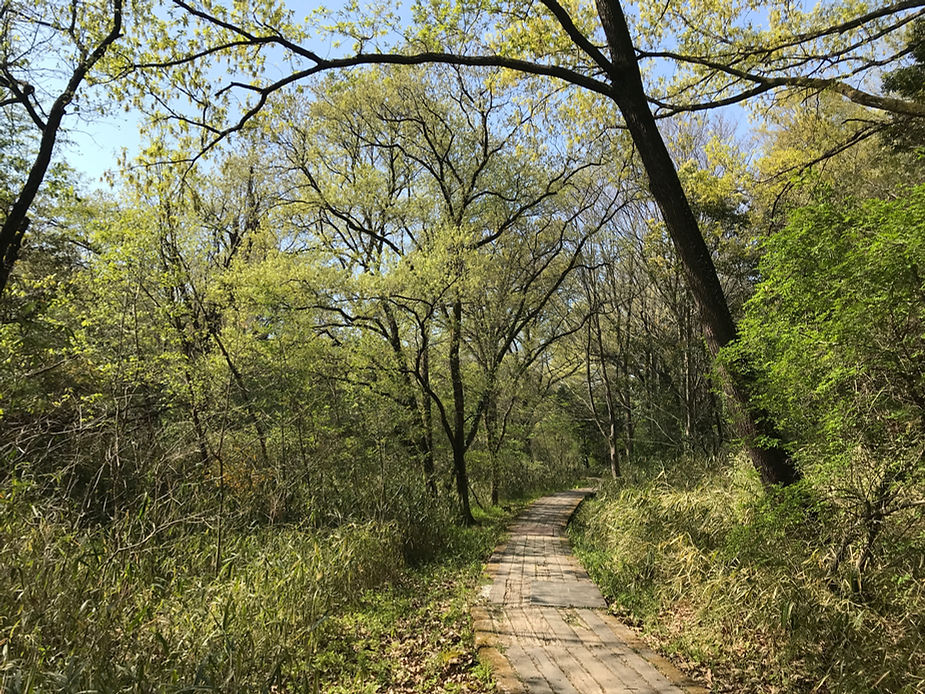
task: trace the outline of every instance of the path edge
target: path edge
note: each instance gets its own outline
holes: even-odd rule
[[[681,670],[666,656],[653,650],[640,636],[636,631],[610,612],[609,606],[604,610],[596,610],[614,634],[626,643],[632,650],[658,670],[670,683],[679,688],[686,694],[710,694],[710,690]],[[585,495],[569,516],[565,528],[569,526],[585,501],[597,495],[599,484]],[[573,553],[575,561],[584,571],[584,568],[577,555]]]
[[[674,685],[687,694],[710,694],[711,690],[705,687],[679,669],[669,658],[651,649],[632,628],[627,625],[607,610],[601,613],[602,618],[614,634],[625,642],[632,650],[649,663]]]

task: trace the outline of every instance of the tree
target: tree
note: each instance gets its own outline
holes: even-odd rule
[[[885,91],[898,94],[901,98],[921,104],[925,102],[925,47],[925,19],[917,19],[912,25],[907,42],[907,48],[913,59],[912,64],[900,67],[884,75],[883,86]],[[900,149],[922,151],[925,146],[925,125],[922,120],[905,113],[893,114],[893,121],[888,130],[888,136],[893,142],[894,146]]]
[[[629,370],[630,361],[633,357],[631,320],[634,313],[634,306],[640,293],[633,255],[622,253],[627,247],[626,239],[618,238],[614,244],[600,243],[589,247],[582,279],[588,314],[586,328],[583,332],[583,369],[584,381],[578,390],[592,420],[606,443],[609,466],[613,477],[618,478],[622,474],[620,457],[626,464],[632,455],[634,438],[634,417]]]
[[[922,491],[925,481],[922,448],[925,437],[925,374],[922,369],[923,339],[922,268],[925,258],[925,187],[904,190],[895,200],[822,200],[793,212],[787,226],[770,238],[761,266],[762,281],[749,303],[740,346],[769,367],[761,379],[764,404],[795,437],[797,453],[819,487],[834,497],[834,510],[845,522],[833,525],[843,532],[831,571],[853,554],[857,580],[877,554],[880,535],[889,523],[900,536],[912,525],[904,515],[923,504]]]
[[[290,210],[313,245],[321,245],[343,271],[333,285],[312,287],[309,304],[331,316],[319,329],[356,328],[385,342],[392,362],[375,360],[358,380],[390,396],[408,411],[413,433],[410,438],[424,465],[425,478],[433,485],[432,419],[436,420],[449,446],[462,519],[471,523],[466,453],[474,442],[501,379],[501,367],[524,331],[538,320],[548,302],[577,263],[585,240],[610,220],[617,202],[588,177],[600,165],[578,148],[540,153],[538,142],[528,133],[542,114],[518,106],[513,93],[494,76],[481,82],[463,70],[449,69],[442,75],[447,97],[437,99],[434,77],[400,72],[357,72],[319,88],[305,127],[295,125],[276,135],[289,166],[285,179],[298,202]],[[470,354],[483,367],[479,376],[468,376]],[[533,346],[532,357],[521,362],[525,370],[548,343]],[[384,382],[383,373],[395,374],[395,384]],[[443,349],[446,356],[441,370],[437,359]]]
[[[656,2],[646,2],[640,10],[643,35],[650,39],[651,47],[640,47],[639,58],[654,63],[664,61],[675,69],[674,78],[667,81],[662,94],[652,100],[660,114],[702,110],[786,93],[792,89],[805,96],[827,91],[876,112],[918,118],[925,116],[925,108],[907,95],[894,96],[865,90],[865,76],[878,76],[885,67],[899,64],[910,52],[910,47],[897,45],[896,39],[923,14],[919,0],[902,0],[888,4],[825,3],[809,8],[786,4],[679,3],[664,7]],[[757,19],[754,10],[766,11],[766,19]]]
[[[20,111],[34,126],[38,142],[26,175],[14,197],[2,210],[3,218],[0,228],[0,295],[5,288],[30,223],[29,213],[49,169],[67,110],[92,71],[122,35],[123,17],[123,0],[91,0],[87,2],[43,2],[39,8],[17,0],[5,0],[0,7],[0,109]],[[49,52],[61,63],[50,69],[44,65],[49,59]]]

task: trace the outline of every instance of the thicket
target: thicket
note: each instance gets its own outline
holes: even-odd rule
[[[370,691],[396,677],[402,666],[429,668],[430,685],[418,681],[427,691],[441,691],[443,677],[480,678],[475,661],[459,661],[471,651],[467,606],[487,556],[499,538],[506,515],[482,516],[481,527],[464,529],[440,516],[439,510],[425,511],[441,549],[407,556],[408,530],[391,521],[346,522],[335,528],[319,529],[304,523],[227,529],[221,566],[215,568],[216,533],[192,518],[151,531],[144,511],[97,528],[75,523],[49,509],[48,498],[21,481],[5,488],[0,529],[0,615],[4,642],[0,678],[4,692],[153,691]],[[406,619],[416,619],[429,627],[399,637],[425,639],[428,649],[401,659],[381,654],[379,663],[358,661],[363,652],[380,649],[356,639],[355,620],[369,622],[368,637],[387,645],[402,627],[397,611]],[[429,599],[418,607],[408,594]]]
[[[885,528],[874,562],[865,570],[863,593],[853,588],[854,573],[841,567],[833,570],[832,559],[841,541],[838,523],[823,522],[804,492],[796,491],[761,498],[758,483],[741,458],[719,470],[716,460],[683,459],[630,475],[624,483],[611,484],[580,512],[573,537],[583,563],[611,601],[611,609],[639,627],[717,691],[917,692],[923,689],[923,623],[925,608],[921,519]]]

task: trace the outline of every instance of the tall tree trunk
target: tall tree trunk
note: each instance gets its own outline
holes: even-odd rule
[[[269,457],[267,445],[267,436],[254,407],[251,393],[241,373],[238,369],[220,337],[216,328],[210,324],[209,332],[220,351],[236,385],[243,399],[247,416],[255,430],[261,454],[261,462],[265,465],[269,463]]]
[[[496,507],[499,502],[499,459],[500,443],[497,431],[497,401],[495,393],[490,393],[488,398],[484,413],[484,422],[489,459],[491,483],[491,504]]]
[[[421,399],[420,409],[422,430],[419,445],[423,455],[423,468],[426,485],[432,497],[436,498],[437,493],[433,437],[433,429],[432,402],[430,397],[425,393]],[[425,389],[430,389],[430,380],[429,355],[430,351],[429,336],[426,331],[422,328],[422,346],[421,369]]]
[[[454,301],[452,311],[449,363],[454,405],[454,424],[451,439],[455,480],[460,505],[459,510],[462,522],[467,525],[476,524],[471,512],[469,497],[469,487],[465,456],[466,450],[464,395],[460,361],[462,302],[458,298]]]
[[[617,435],[618,431],[616,417],[616,412],[611,409],[609,414],[610,420],[608,435],[608,446],[610,466],[612,476],[615,480],[621,477],[621,472],[619,459]]]
[[[707,343],[713,355],[737,338],[737,328],[730,312],[711,257],[679,179],[676,169],[648,105],[631,37],[619,0],[596,0],[597,9],[606,37],[613,67],[610,77],[613,87],[612,98],[620,109],[649,179],[649,187],[659,208],[684,270],[687,282],[697,303],[705,329]],[[785,485],[797,481],[800,476],[791,459],[779,444],[765,444],[782,438],[768,417],[754,402],[754,381],[747,364],[720,365],[725,391],[731,402],[735,427],[764,483]]]
[[[625,312],[625,321],[618,315],[619,323],[622,327],[619,342],[621,350],[620,371],[620,405],[623,412],[624,442],[623,460],[627,463],[633,459],[635,429],[633,409],[633,400],[632,379],[630,379],[630,357],[632,346],[632,315],[634,303],[632,291],[626,303]]]
[[[713,388],[708,388],[710,407],[713,414],[713,421],[710,426],[712,442],[712,449],[713,455],[718,455],[723,445],[725,436],[720,403],[718,402]]]
[[[200,415],[193,384],[192,376],[188,370],[185,370],[184,375],[189,397],[189,409],[195,435],[197,440],[197,444],[200,461],[204,469],[208,468],[209,458],[210,458],[205,431],[201,421]]]
[[[627,327],[627,339],[623,345],[622,372],[622,379],[621,402],[624,418],[624,461],[631,461],[633,457],[635,426],[633,411],[633,406],[631,385],[631,381],[629,377],[629,361],[630,347]]]
[[[603,382],[604,386],[608,421],[607,437],[610,467],[612,476],[615,480],[621,476],[618,448],[618,437],[620,426],[617,404],[615,398],[614,389],[608,369],[607,358],[604,349],[602,331],[600,324],[600,315],[593,319]]]
[[[430,388],[429,349],[429,338],[427,325],[421,325],[421,336],[422,342],[420,356],[419,378],[424,390],[420,397],[416,394],[418,386],[413,381],[401,337],[398,324],[393,312],[387,303],[383,302],[381,309],[385,317],[388,330],[386,337],[392,349],[407,394],[401,402],[417,425],[403,438],[402,443],[409,449],[417,452],[421,462],[425,485],[434,498],[437,494],[433,447],[432,416],[432,406],[431,399],[427,392]]]
[[[681,344],[683,349],[682,368],[683,414],[684,418],[683,435],[683,450],[691,452],[694,448],[693,401],[692,366],[691,362],[690,343],[687,334],[687,330],[682,326]]]

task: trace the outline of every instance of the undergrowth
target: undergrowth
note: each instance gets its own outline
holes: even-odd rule
[[[479,691],[488,687],[472,656],[466,609],[482,563],[500,536],[506,513],[482,514],[481,525],[464,529],[447,520],[450,511],[434,503],[412,527],[390,520],[347,523],[333,529],[297,524],[227,530],[217,562],[215,528],[192,517],[162,524],[152,533],[129,517],[103,526],[82,525],[39,505],[43,501],[22,484],[5,486],[0,497],[0,691],[9,694],[24,692],[256,692],[375,691],[387,684],[394,691]]]
[[[860,577],[848,562],[832,561],[839,551],[840,519],[828,491],[815,488],[808,482],[782,492],[763,493],[746,461],[739,459],[728,465],[687,460],[632,471],[625,481],[606,483],[596,499],[584,504],[571,530],[577,554],[607,597],[614,612],[641,629],[648,638],[720,692],[800,692],[841,693],[925,691],[925,526],[920,510],[913,510],[883,527],[873,561]]]

